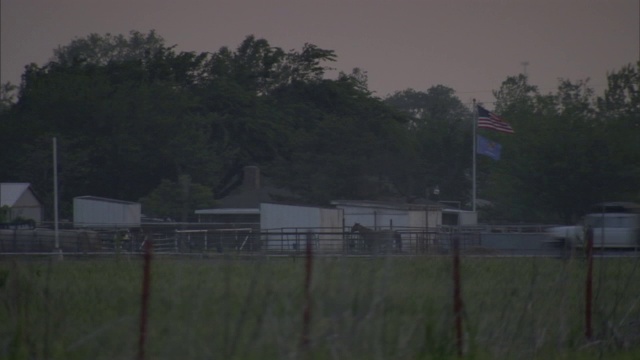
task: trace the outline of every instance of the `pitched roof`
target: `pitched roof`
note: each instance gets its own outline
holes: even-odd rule
[[[78,196],[73,199],[76,200],[76,199],[81,200],[85,200],[102,202],[113,203],[129,205],[134,204],[138,204],[138,202],[134,202],[122,200],[107,198],[95,196]]]
[[[270,186],[265,186],[258,189],[245,190],[241,188],[224,198],[218,200],[217,202],[216,208],[260,208],[260,203],[299,203],[300,201],[297,196],[288,190]]]
[[[25,192],[30,188],[30,183],[0,183],[0,206],[13,206]]]

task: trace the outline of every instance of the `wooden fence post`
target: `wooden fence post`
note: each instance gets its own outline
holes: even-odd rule
[[[301,339],[301,345],[304,349],[308,347],[310,340],[310,334],[311,310],[312,302],[310,290],[311,281],[312,277],[313,243],[312,239],[313,235],[309,230],[306,237],[306,255],[305,278],[304,286],[305,306],[303,314],[303,323]]]
[[[141,300],[140,327],[138,349],[138,359],[143,360],[145,357],[145,346],[147,330],[148,314],[148,309],[150,293],[150,267],[152,256],[152,243],[150,239],[146,239],[144,250],[144,259],[143,278]]]
[[[593,287],[593,235],[594,237],[593,229],[589,227],[586,232],[586,241],[587,239],[586,248],[587,268],[585,292],[585,336],[587,340],[592,340],[592,309]]]
[[[454,294],[453,305],[456,339],[457,353],[460,358],[463,354],[463,349],[464,343],[462,325],[462,317],[463,305],[461,291],[460,259],[460,240],[458,234],[452,234],[453,260],[453,276]]]

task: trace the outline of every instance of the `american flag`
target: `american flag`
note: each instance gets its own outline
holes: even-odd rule
[[[494,113],[489,111],[482,107],[483,106],[478,105],[478,128],[486,128],[501,132],[508,133],[514,133],[514,129],[499,116]]]

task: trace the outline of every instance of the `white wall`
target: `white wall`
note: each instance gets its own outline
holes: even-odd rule
[[[306,242],[308,231],[311,231],[315,247],[324,251],[341,249],[343,245],[341,232],[342,226],[342,210],[338,209],[303,206],[263,203],[260,208],[260,217],[261,231],[272,231],[274,234],[264,235],[263,243],[267,250],[282,251],[302,250]]]
[[[38,200],[34,195],[30,189],[28,189],[22,193],[11,208],[9,216],[11,221],[19,217],[26,219],[33,219],[37,223],[41,223],[43,219],[43,207]]]
[[[136,227],[140,226],[141,218],[141,204],[137,203],[106,199],[76,197],[73,202],[74,206],[74,226],[79,227]]]
[[[477,225],[477,212],[469,211],[467,212],[461,212],[460,215],[460,224],[458,225],[464,226],[473,225]]]

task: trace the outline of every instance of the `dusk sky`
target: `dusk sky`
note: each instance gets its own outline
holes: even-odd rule
[[[520,74],[526,68],[531,84],[538,86],[542,93],[555,92],[559,77],[574,80],[591,79],[590,84],[599,93],[606,87],[606,74],[638,60],[640,56],[640,0],[447,0],[176,0],[0,0],[1,22],[1,82],[19,83],[25,65],[32,62],[42,66],[51,58],[54,48],[91,33],[128,34],[132,29],[145,33],[153,29],[170,44],[183,51],[214,52],[224,45],[234,49],[250,34],[266,39],[272,46],[300,50],[305,42],[336,51],[338,62],[329,65],[347,73],[356,66],[368,72],[370,89],[381,98],[395,91],[411,88],[422,91],[439,84],[453,88],[464,103],[474,98],[486,103],[493,102],[492,93],[508,76]]]

